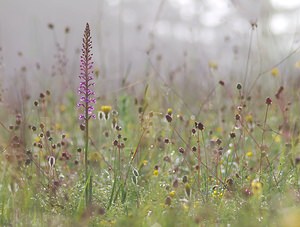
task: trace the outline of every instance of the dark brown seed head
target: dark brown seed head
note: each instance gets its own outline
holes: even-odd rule
[[[81,124],[80,123],[80,128],[83,132],[85,129],[85,125]]]
[[[231,132],[230,135],[231,138],[235,138],[236,136],[237,135],[233,132]]]
[[[114,146],[117,146],[118,145],[118,141],[116,140],[114,140],[113,143]]]
[[[165,117],[166,119],[169,123],[172,122],[172,117],[168,114],[166,114]]]
[[[179,152],[183,154],[185,152],[184,148],[180,147],[179,150]]]
[[[192,132],[193,135],[196,134],[196,129],[194,128],[193,127]]]
[[[187,183],[188,182],[188,178],[185,174],[182,179],[183,183]]]
[[[192,149],[193,152],[196,152],[197,151],[197,147],[195,146],[193,146]]]
[[[48,26],[48,28],[52,30],[54,27],[55,26],[51,23],[49,23]]]
[[[172,198],[168,196],[165,200],[165,204],[169,206],[170,206],[172,201],[171,199]]]
[[[267,105],[271,105],[272,104],[272,100],[269,96],[267,99],[266,97],[266,103]]]
[[[175,179],[173,183],[173,187],[176,188],[180,185],[179,184],[178,179]]]
[[[204,131],[204,125],[200,122],[199,121],[197,128],[202,131],[203,129]]]
[[[300,157],[296,157],[295,159],[295,163],[296,165],[300,164]]]

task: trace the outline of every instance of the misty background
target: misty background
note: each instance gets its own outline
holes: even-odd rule
[[[273,80],[271,70],[276,66],[279,70],[279,78],[274,84],[285,84],[292,78],[299,77],[300,56],[298,49],[300,45],[300,0],[145,0],[54,0],[50,1],[38,0],[0,0],[0,75],[2,88],[10,93],[17,94],[20,90],[33,92],[51,88],[76,89],[79,72],[79,58],[82,37],[86,22],[90,24],[93,46],[94,59],[99,95],[108,95],[125,87],[135,90],[141,89],[151,80],[155,86],[164,87],[168,84],[181,87],[180,93],[187,94],[214,84],[221,80],[227,82],[235,78],[252,83],[258,78],[261,82]]]

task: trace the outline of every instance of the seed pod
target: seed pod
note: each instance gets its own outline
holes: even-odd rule
[[[50,168],[53,168],[55,164],[55,157],[51,156],[48,158],[48,161]]]

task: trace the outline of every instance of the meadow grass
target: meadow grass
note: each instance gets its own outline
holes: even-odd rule
[[[64,98],[59,104],[54,101],[51,89],[43,91],[36,97],[22,100],[23,108],[15,113],[3,103],[1,112],[0,199],[0,226],[214,226],[300,226],[300,198],[299,171],[300,165],[299,142],[299,88],[293,87],[293,83],[271,89],[258,84],[247,90],[247,84],[240,84],[238,80],[217,81],[214,85],[212,92],[203,92],[202,98],[194,99],[180,95],[175,86],[169,86],[170,93],[166,99],[164,91],[149,79],[141,96],[125,89],[116,97],[97,97],[96,112],[98,118],[89,120],[89,133],[85,135],[85,129],[81,127],[78,118],[80,110],[76,109],[77,96],[76,91],[65,91]],[[89,203],[86,202],[86,187],[92,181],[92,191],[88,195]],[[89,181],[87,177],[87,164],[93,175],[93,180]],[[86,135],[88,135],[89,148],[87,153],[85,149],[87,141]],[[101,76],[97,81],[101,82]]]

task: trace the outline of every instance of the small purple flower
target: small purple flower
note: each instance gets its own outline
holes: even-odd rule
[[[82,48],[82,52],[80,60],[80,68],[81,72],[79,77],[81,81],[78,89],[78,93],[80,96],[79,103],[78,101],[77,107],[82,108],[84,109],[84,113],[79,116],[79,119],[84,121],[84,125],[91,117],[95,119],[95,114],[93,114],[94,106],[92,106],[96,103],[96,99],[94,98],[95,92],[91,90],[91,87],[93,87],[95,83],[91,82],[93,81],[93,69],[92,71],[93,66],[91,49],[92,47],[92,42],[91,40],[89,24],[87,22],[86,27],[84,33]]]

